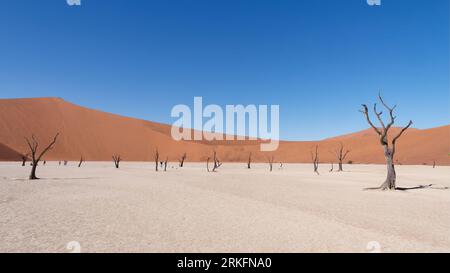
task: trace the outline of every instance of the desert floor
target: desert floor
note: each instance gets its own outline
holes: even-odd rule
[[[330,165],[320,165],[321,176],[314,175],[310,164],[287,164],[281,170],[277,164],[272,173],[268,172],[268,164],[257,164],[249,171],[244,164],[225,163],[217,173],[206,173],[205,164],[189,163],[182,169],[177,168],[175,163],[170,164],[167,172],[155,172],[153,163],[122,163],[120,169],[114,169],[112,162],[87,162],[79,169],[74,161],[67,166],[58,166],[57,161],[38,168],[39,181],[26,181],[30,166],[21,167],[19,163],[4,163],[0,164],[0,252],[69,252],[74,241],[79,243],[81,252],[369,252],[373,251],[392,252],[450,252],[450,190],[443,189],[450,186],[450,167],[410,166],[397,166],[398,185],[405,188],[434,183],[433,188],[391,192],[366,191],[362,188],[379,186],[385,177],[385,167],[381,165],[347,165],[342,173],[329,173]]]

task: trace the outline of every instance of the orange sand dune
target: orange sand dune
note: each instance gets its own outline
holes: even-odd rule
[[[188,161],[204,161],[215,149],[222,161],[246,161],[251,151],[255,161],[265,161],[269,154],[259,152],[260,145],[258,141],[215,142],[173,141],[170,135],[170,126],[152,122],[115,115],[78,106],[57,98],[35,98],[31,99],[0,99],[0,144],[0,160],[19,160],[18,153],[28,151],[23,137],[35,134],[42,148],[58,131],[61,135],[55,147],[46,157],[47,160],[77,160],[82,156],[87,160],[110,160],[113,154],[120,154],[125,161],[152,161],[154,152],[158,148],[162,160],[167,157],[172,161],[176,161],[185,151],[188,155]],[[272,153],[278,162],[311,162],[310,151],[315,145],[319,145],[320,160],[322,163],[336,161],[332,152],[341,142],[352,151],[346,160],[356,163],[383,163],[384,159],[382,149],[372,129],[352,134],[313,142],[281,142],[279,149]],[[396,159],[402,164],[432,164],[434,160],[438,165],[450,165],[449,153],[450,135],[449,125],[426,130],[410,129],[399,141]]]

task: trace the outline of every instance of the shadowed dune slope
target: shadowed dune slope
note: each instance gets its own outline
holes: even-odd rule
[[[1,143],[0,144],[0,161],[17,161],[21,160],[21,154],[18,152]]]
[[[188,156],[187,161],[205,161],[215,149],[222,161],[246,161],[250,152],[252,152],[254,161],[265,161],[269,153],[259,153],[259,141],[204,142],[184,141],[176,142],[171,138],[169,125],[120,116],[74,105],[59,98],[33,98],[31,99],[4,99],[0,101],[0,160],[18,160],[20,151],[28,151],[23,137],[33,134],[38,138],[41,148],[46,145],[57,132],[61,134],[55,147],[46,157],[47,160],[78,160],[81,155],[87,160],[110,160],[113,154],[120,154],[125,161],[153,161],[154,150],[158,149],[162,160],[168,157],[170,161],[176,161],[185,151]],[[351,151],[346,160],[356,163],[384,163],[383,152],[376,135],[371,128],[360,132],[319,141],[281,142],[278,151],[272,152],[277,162],[311,162],[310,152],[313,146],[319,144],[320,161],[325,164],[336,160],[332,152],[341,142]],[[449,165],[450,125],[424,130],[414,129],[408,130],[398,143],[398,150],[396,158],[400,164],[432,164],[434,160],[439,165]],[[393,134],[400,129],[394,127]]]

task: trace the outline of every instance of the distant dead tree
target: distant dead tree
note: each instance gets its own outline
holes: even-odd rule
[[[208,157],[207,160],[207,172],[210,172],[209,165],[210,157]]]
[[[168,158],[167,156],[166,159],[164,162],[164,172],[168,171],[167,170]]]
[[[81,157],[78,165],[79,169],[84,161],[83,156],[81,156]]]
[[[179,167],[181,167],[181,169],[184,165],[184,163],[187,157],[187,155],[185,152],[179,160]]]
[[[394,111],[397,106],[390,107],[385,103],[380,94],[379,94],[378,98],[385,108],[388,110],[390,119],[389,123],[386,126],[381,117],[383,112],[378,112],[376,103],[374,104],[373,111],[379,122],[382,128],[377,128],[372,122],[370,118],[368,109],[367,105],[363,104],[361,112],[363,113],[368,123],[380,137],[380,143],[383,147],[387,168],[387,177],[385,181],[380,187],[372,189],[391,190],[396,190],[396,174],[394,164],[394,157],[396,150],[396,142],[402,135],[413,123],[411,120],[405,127],[403,127],[400,131],[392,140],[389,144],[388,137],[388,133],[391,128],[395,122],[396,116],[394,116]]]
[[[316,145],[315,148],[314,154],[312,150],[311,152],[311,156],[314,168],[314,172],[318,175],[319,175],[318,169],[319,165],[319,160],[318,145]]]
[[[251,151],[249,154],[247,165],[247,168],[250,169],[251,169],[252,155]]]
[[[27,158],[28,160],[29,153],[25,154],[21,154],[22,164],[22,166],[25,166],[26,164]]]
[[[41,160],[42,156],[50,150],[51,150],[56,142],[59,135],[59,133],[57,133],[54,137],[52,141],[45,147],[39,155],[37,155],[37,151],[39,144],[34,135],[32,135],[31,140],[27,138],[25,138],[26,141],[30,149],[32,163],[32,167],[31,172],[29,178],[30,180],[34,180],[39,179],[36,175],[36,169],[40,160]]]
[[[119,155],[113,155],[112,157],[114,164],[117,169],[120,167],[121,156]]]
[[[333,172],[334,168],[334,163],[331,163],[331,170],[330,168],[329,172]]]
[[[436,166],[436,161],[434,159],[433,164],[433,168],[437,167]]]
[[[341,141],[339,148],[338,148],[334,151],[334,155],[335,155],[338,161],[338,172],[342,172],[343,170],[343,162],[347,156],[350,152],[350,150],[345,150],[344,152],[344,146],[342,142]]]
[[[220,166],[221,168],[222,163],[222,161],[221,163],[219,159],[218,159],[216,151],[215,150],[213,156],[214,164],[212,172],[216,172],[216,171]]]
[[[154,154],[155,166],[155,171],[158,172],[159,156],[159,152],[157,148]]]
[[[268,159],[270,170],[271,173],[273,170],[273,168],[274,156],[272,155],[273,156],[269,156]]]

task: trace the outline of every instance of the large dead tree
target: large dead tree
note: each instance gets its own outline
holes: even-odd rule
[[[34,180],[39,179],[36,175],[36,169],[38,165],[39,162],[43,156],[45,154],[50,150],[51,150],[56,142],[59,135],[59,133],[57,133],[54,137],[52,141],[45,147],[39,155],[38,154],[37,149],[38,151],[39,144],[35,136],[33,134],[31,138],[32,139],[25,138],[26,141],[30,150],[31,155],[32,165],[31,172],[29,178],[30,180]]]
[[[114,164],[117,169],[120,167],[121,156],[119,155],[113,155],[112,157]]]
[[[350,150],[345,150],[344,147],[343,143],[340,143],[339,149],[338,147],[334,152],[333,152],[336,157],[338,161],[338,172],[342,172],[343,170],[343,162],[347,156],[350,152]]]
[[[316,145],[315,148],[314,153],[312,150],[311,153],[311,158],[313,163],[314,171],[318,176],[319,174],[318,168],[319,166],[319,160],[318,145]]]
[[[394,116],[394,111],[397,106],[389,107],[384,101],[380,94],[378,97],[382,105],[385,107],[389,114],[389,121],[386,125],[382,118],[383,112],[377,110],[377,104],[375,103],[373,107],[373,111],[381,126],[381,128],[376,127],[373,123],[370,118],[368,109],[367,105],[363,104],[362,106],[362,110],[360,110],[364,115],[368,124],[372,127],[379,137],[380,144],[383,146],[384,152],[387,168],[387,177],[385,181],[381,186],[374,189],[389,190],[396,190],[396,175],[394,163],[394,158],[396,150],[396,143],[402,135],[413,123],[412,120],[396,134],[390,143],[388,134],[395,122],[396,116]]]
[[[247,165],[247,168],[250,169],[251,169],[252,155],[251,151],[249,154]]]
[[[179,160],[179,167],[181,167],[181,169],[184,165],[184,163],[187,157],[187,155],[185,152]]]
[[[212,172],[216,172],[216,170],[222,165],[222,161],[221,163],[219,159],[218,159],[216,151],[215,150],[213,156],[214,164]]]
[[[155,171],[158,172],[159,156],[159,152],[157,148],[154,155],[155,165]]]

